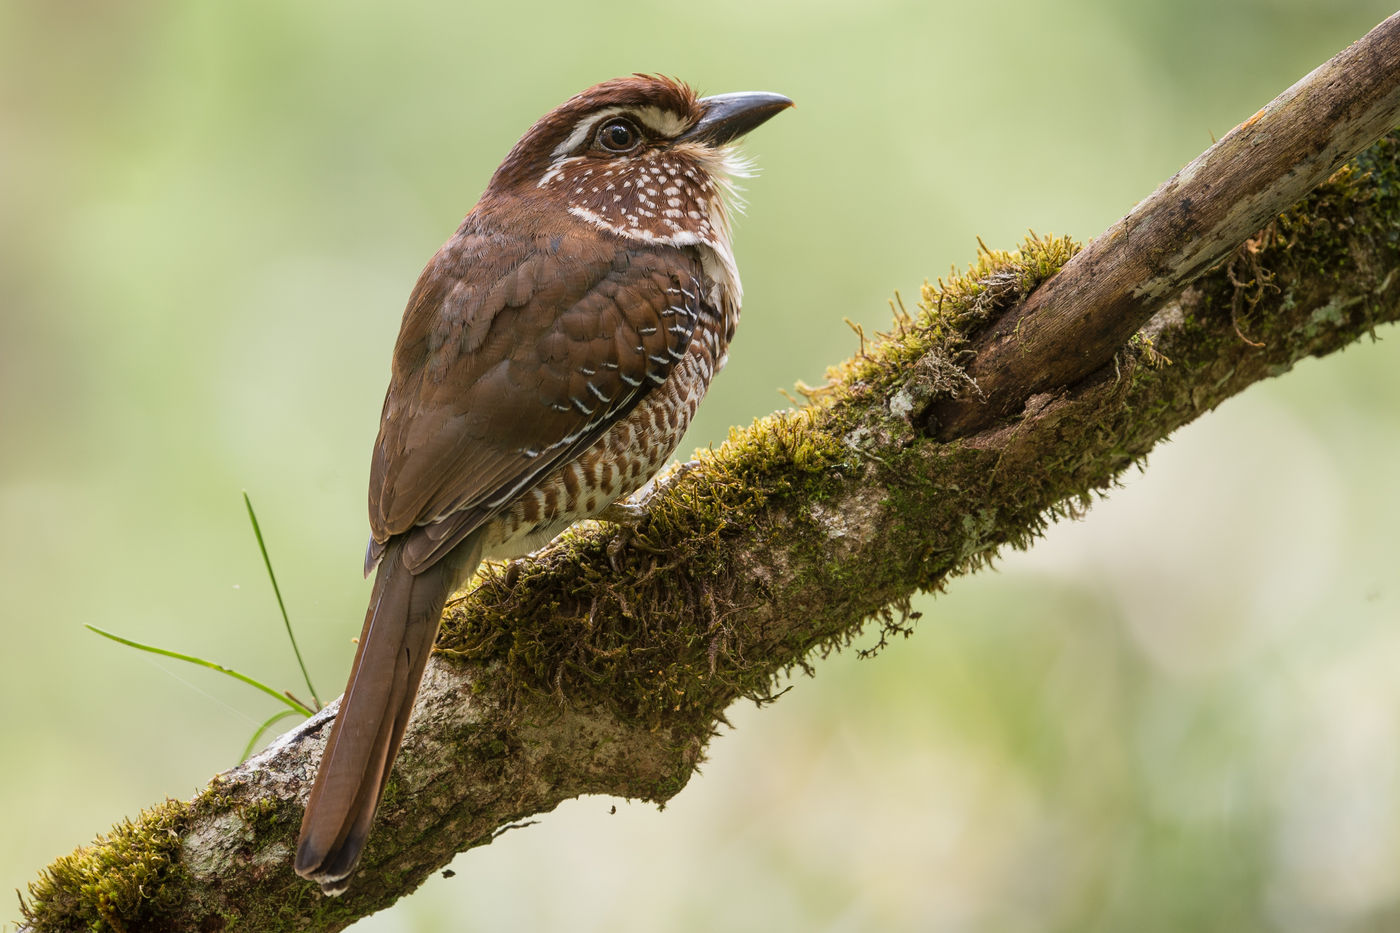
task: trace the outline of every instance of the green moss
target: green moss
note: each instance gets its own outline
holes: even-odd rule
[[[1394,220],[1400,213],[1400,136],[1393,134],[1382,139],[1339,170],[1303,202],[1283,213],[1253,241],[1261,248],[1289,251],[1293,275],[1287,285],[1333,281],[1333,277],[1351,272],[1354,247],[1358,238],[1374,248],[1400,249],[1400,225]]]
[[[143,812],[136,822],[125,821],[90,846],[82,847],[52,863],[28,889],[28,899],[21,898],[21,908],[26,921],[36,932],[83,930],[102,933],[162,929],[153,919],[176,903],[178,883],[183,879],[178,852],[189,815],[188,805],[172,800]]]
[[[1058,269],[1081,248],[1069,237],[1041,237],[1031,234],[1017,251],[989,250],[984,244],[966,272],[923,285],[915,314],[897,304],[893,330],[877,335],[873,344],[855,357],[828,370],[828,385],[808,394],[816,400],[865,391],[888,395],[908,383],[912,368],[927,367],[931,360],[953,361],[999,312],[1015,304]],[[949,363],[945,372],[925,374],[944,377],[935,381],[941,394],[949,394],[967,386],[961,369]],[[922,406],[930,399],[917,399]]]

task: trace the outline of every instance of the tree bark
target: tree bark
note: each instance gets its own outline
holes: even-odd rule
[[[684,787],[730,702],[768,699],[783,677],[850,641],[873,619],[889,634],[902,629],[910,595],[980,567],[1002,546],[1024,546],[1054,517],[1075,513],[1167,434],[1255,382],[1285,372],[1299,359],[1336,350],[1399,317],[1400,135],[1384,138],[1237,247],[1228,249],[1223,231],[1206,238],[1214,247],[1131,255],[1141,244],[1126,219],[1081,253],[1064,239],[1031,239],[1016,253],[984,251],[968,275],[925,289],[918,311],[895,319],[893,330],[838,367],[807,408],[774,413],[659,483],[638,528],[580,527],[528,559],[484,571],[478,587],[449,610],[362,866],[345,897],[327,899],[289,867],[297,826],[335,704],[186,802],[168,801],[45,869],[24,903],[25,930],[338,930],[404,896],[463,849],[488,843],[506,827],[581,794],[600,793],[664,802]],[[1060,330],[1037,331],[1066,306],[1036,297],[1107,260],[1122,264],[1113,292],[1132,295],[1133,326],[1097,317],[1103,305],[1084,308],[1097,352],[1061,368]],[[1260,218],[1277,214],[1298,193],[1285,184],[1249,202]],[[1218,198],[1212,176],[1224,163],[1203,157],[1185,181]],[[1239,226],[1232,203],[1205,203],[1193,217],[1223,215]],[[1324,172],[1339,156],[1322,146],[1309,163]],[[1371,107],[1336,111],[1337,120],[1374,119]],[[1377,29],[1393,42],[1394,18]]]

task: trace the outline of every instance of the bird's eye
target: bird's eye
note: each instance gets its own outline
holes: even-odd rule
[[[612,119],[603,124],[597,132],[596,142],[599,147],[607,151],[619,153],[631,151],[640,144],[642,137],[640,132],[631,121],[624,119]]]

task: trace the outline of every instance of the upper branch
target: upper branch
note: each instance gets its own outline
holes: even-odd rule
[[[978,388],[941,401],[920,416],[942,440],[966,436],[1015,411],[1034,393],[1072,384],[1109,363],[1131,334],[1138,330],[1164,299],[1216,263],[1284,207],[1298,201],[1348,159],[1400,123],[1400,16],[1399,12],[1301,80],[1194,160],[1097,238],[1014,312],[1003,316],[972,348],[975,358],[968,369]]]

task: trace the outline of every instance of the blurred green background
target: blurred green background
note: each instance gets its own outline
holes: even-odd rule
[[[234,759],[271,701],[203,671],[154,661],[83,631],[85,621],[299,686],[238,493],[250,490],[321,694],[339,692],[369,587],[361,579],[368,458],[402,306],[421,266],[460,220],[509,146],[536,117],[591,82],[634,70],[675,73],[706,91],[780,90],[799,104],[750,138],[761,169],[736,235],[747,295],[741,335],[686,444],[700,447],[785,402],[776,390],[820,374],[857,345],[842,316],[881,329],[894,289],[912,301],[921,283],[973,258],[976,237],[1009,248],[1030,228],[1091,238],[1217,137],[1392,11],[1382,1],[1151,0],[618,3],[61,2],[2,2],[0,13],[0,742],[0,889],[23,887],[43,864],[165,795],[187,797]],[[1400,343],[1368,342],[1255,389],[1184,430],[1081,522],[1057,526],[1037,547],[921,603],[917,633],[871,661],[831,658],[770,709],[738,708],[700,776],[665,810],[585,798],[456,861],[455,872],[356,930],[1364,931],[1400,928],[1400,667],[1396,463],[1400,458]]]

